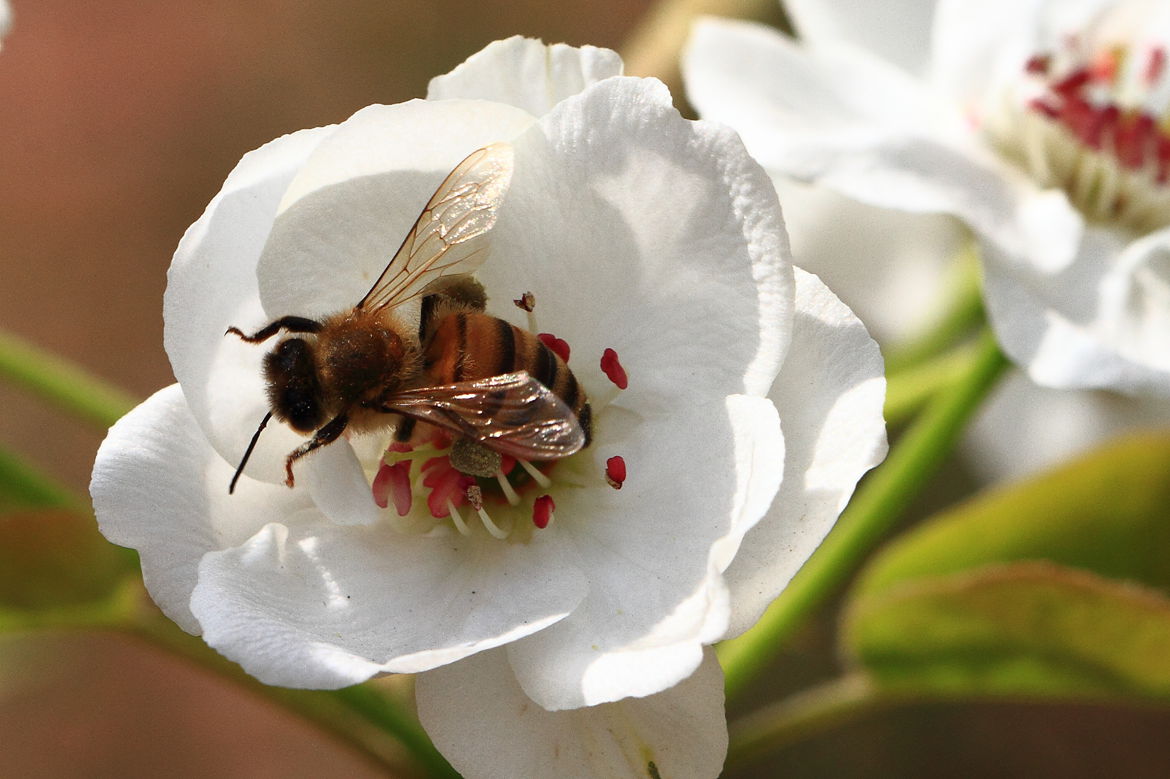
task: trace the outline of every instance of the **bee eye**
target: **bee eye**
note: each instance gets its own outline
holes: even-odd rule
[[[320,390],[316,374],[316,369],[310,346],[304,340],[293,338],[283,342],[265,358],[265,373],[268,383],[270,406],[278,418],[284,420],[298,432],[311,432],[320,426],[323,421],[323,411],[319,402]]]

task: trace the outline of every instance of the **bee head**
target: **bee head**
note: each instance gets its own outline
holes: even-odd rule
[[[266,355],[264,361],[264,373],[267,383],[270,406],[274,415],[297,431],[303,433],[313,432],[325,422],[325,413],[322,402],[321,390],[313,353],[309,343],[302,338],[289,338],[282,342],[271,352]]]

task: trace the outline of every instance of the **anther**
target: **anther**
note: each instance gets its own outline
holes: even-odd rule
[[[530,291],[525,291],[520,298],[513,300],[513,303],[527,313],[527,321],[529,331],[535,333],[537,330],[536,320],[533,313],[536,301],[534,294]]]
[[[544,345],[560,357],[566,364],[569,360],[570,352],[570,348],[567,342],[550,333],[539,333],[537,337]]]
[[[627,474],[624,458],[620,456],[615,456],[607,459],[605,475],[607,483],[615,489],[621,489]]]
[[[375,503],[381,508],[386,508],[392,498],[395,508],[399,516],[404,516],[409,513],[412,503],[413,492],[410,477],[411,460],[404,460],[391,465],[382,462],[371,486]]]
[[[548,527],[554,519],[555,503],[550,495],[545,494],[537,498],[533,506],[533,523],[539,529],[544,529]]]
[[[610,380],[620,389],[625,390],[628,385],[628,377],[626,372],[619,360],[616,351],[611,348],[606,348],[601,358],[600,366]]]
[[[542,487],[547,488],[552,484],[551,480],[528,461],[523,459],[518,458],[517,461],[536,482]]]

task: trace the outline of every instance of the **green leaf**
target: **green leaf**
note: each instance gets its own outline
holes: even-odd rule
[[[851,604],[842,637],[853,660],[863,665],[874,682],[889,693],[937,697],[994,695],[1015,697],[1138,698],[1170,702],[1170,599],[1158,591],[1049,563],[1031,562],[985,567],[973,571],[918,580],[857,599]]]
[[[1170,701],[1170,434],[1130,436],[1048,473],[973,500],[918,527],[882,551],[861,575],[849,598],[842,635],[843,650],[883,689],[929,696],[969,695],[1131,697]]]
[[[902,537],[876,557],[857,583],[856,593],[867,594],[918,578],[958,572],[993,563],[1043,559],[1117,579],[1135,581],[1170,594],[1170,434],[1129,436],[1046,474],[975,499],[927,523]]]
[[[94,602],[108,597],[120,583],[127,572],[133,570],[133,556],[107,542],[101,537],[91,516],[63,510],[43,509],[0,513],[0,611],[29,611]]]

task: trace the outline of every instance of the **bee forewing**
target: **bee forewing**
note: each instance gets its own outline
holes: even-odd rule
[[[546,387],[524,371],[484,379],[416,389],[394,394],[385,404],[385,408],[411,416],[473,439],[496,451],[527,460],[557,459],[578,452],[585,444],[585,435],[573,410]]]
[[[371,289],[356,307],[376,309],[397,305],[423,294],[428,287],[440,278],[473,272],[483,261],[488,246],[482,237],[495,225],[499,207],[509,186],[513,168],[513,149],[509,143],[496,143],[474,151],[451,171],[428,202],[396,253]]]

